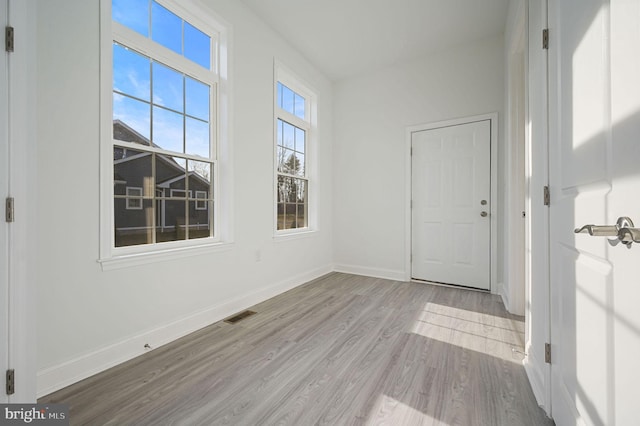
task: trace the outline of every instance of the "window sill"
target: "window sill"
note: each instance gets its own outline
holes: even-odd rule
[[[313,237],[317,235],[317,230],[313,229],[308,229],[301,231],[294,231],[279,233],[274,234],[274,241],[279,242]]]
[[[218,242],[216,243],[206,244],[195,246],[175,248],[155,251],[114,256],[109,258],[99,259],[97,261],[101,266],[103,271],[115,270],[155,263],[195,256],[199,255],[219,252],[231,250],[234,244],[229,242],[222,243]]]

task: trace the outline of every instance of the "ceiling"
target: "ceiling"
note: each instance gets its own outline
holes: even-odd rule
[[[505,25],[509,0],[241,0],[258,16],[287,40],[330,79],[336,81],[399,62],[409,60],[451,47],[502,33]]]

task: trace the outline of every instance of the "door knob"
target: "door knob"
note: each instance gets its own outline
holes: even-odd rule
[[[488,213],[485,211],[483,211],[479,214],[483,217],[487,217]]]
[[[620,217],[617,221],[616,225],[605,225],[601,226],[597,225],[586,225],[580,228],[575,228],[574,233],[587,233],[592,236],[616,237],[624,244],[630,246],[633,242],[640,243],[640,229],[634,227],[633,221],[627,217]]]

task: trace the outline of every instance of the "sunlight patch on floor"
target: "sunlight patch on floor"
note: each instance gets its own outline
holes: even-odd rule
[[[429,302],[425,305],[409,331],[418,335],[463,348],[475,351],[516,363],[521,363],[524,344],[524,336],[523,323],[509,319]]]
[[[431,416],[420,411],[387,395],[381,394],[378,398],[375,405],[371,411],[366,423],[368,425],[437,425],[448,426],[447,423],[437,420]]]

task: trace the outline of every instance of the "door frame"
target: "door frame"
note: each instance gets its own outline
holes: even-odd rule
[[[540,35],[543,29],[549,29],[547,0],[525,0],[526,28],[527,41],[525,46],[526,98],[526,165],[527,171],[526,178],[528,190],[526,201],[527,216],[526,220],[525,255],[526,268],[525,313],[525,357],[523,364],[532,389],[538,403],[545,411],[548,416],[552,417],[551,394],[551,364],[545,362],[545,343],[551,343],[550,256],[550,207],[544,204],[544,186],[549,186],[549,142],[548,49],[542,48]]]
[[[480,121],[490,121],[490,179],[491,183],[490,224],[490,292],[494,294],[497,290],[497,215],[498,211],[497,200],[497,180],[498,176],[497,163],[498,129],[498,112],[489,113],[415,125],[406,127],[405,134],[405,280],[410,282],[412,273],[412,204],[412,159],[411,150],[413,133],[422,131],[467,124]]]
[[[0,371],[10,368],[9,357],[9,299],[9,272],[10,228],[4,217],[0,221],[1,232],[0,239],[0,317]],[[9,144],[9,114],[8,95],[9,87],[8,64],[8,53],[2,51],[3,58],[0,62],[0,94],[0,198],[4,204],[4,198],[10,195],[9,183],[10,179],[9,168],[10,163],[8,157],[10,151]],[[9,23],[8,8],[8,0],[0,0],[0,13],[2,28]],[[9,398],[4,389],[0,394],[0,403],[8,403]]]

